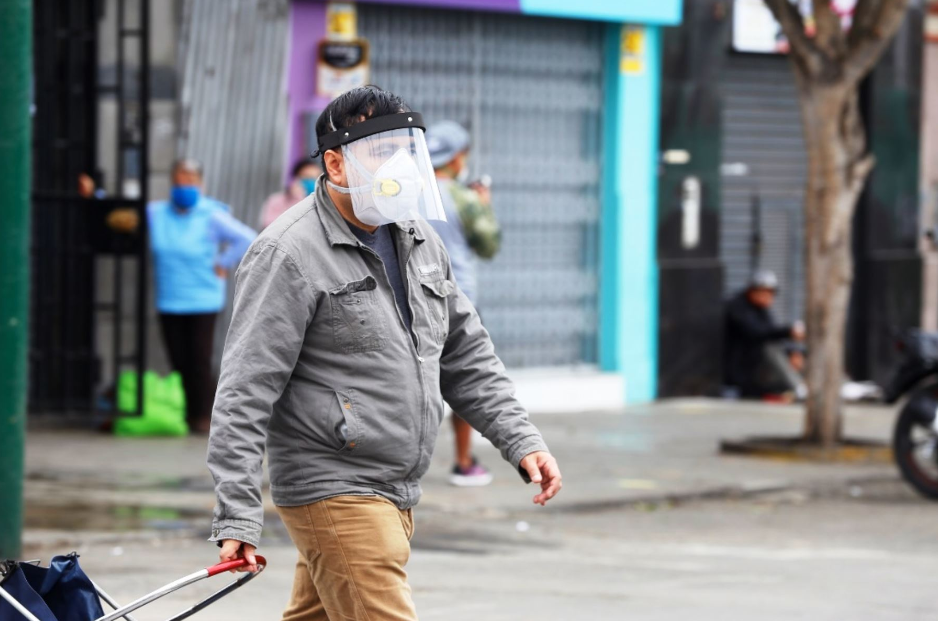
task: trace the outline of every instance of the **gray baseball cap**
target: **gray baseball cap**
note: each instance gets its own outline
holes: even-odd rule
[[[440,168],[451,162],[458,154],[468,149],[471,142],[469,132],[459,124],[453,121],[445,120],[437,123],[428,128],[426,132],[426,141],[432,166],[436,169]]]
[[[777,290],[779,287],[779,282],[777,276],[773,271],[765,269],[760,269],[755,271],[749,281],[749,288],[754,289],[764,289]]]

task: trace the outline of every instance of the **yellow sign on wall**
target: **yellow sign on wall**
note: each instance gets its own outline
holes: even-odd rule
[[[355,4],[351,2],[331,2],[327,5],[326,24],[326,38],[333,40],[342,40],[347,41],[354,40],[357,36],[357,10]]]
[[[645,66],[645,31],[642,26],[622,26],[621,33],[620,62],[620,72],[629,75],[638,75],[644,72]]]

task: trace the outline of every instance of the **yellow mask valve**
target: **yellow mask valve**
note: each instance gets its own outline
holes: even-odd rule
[[[391,197],[399,195],[402,189],[400,183],[393,179],[376,179],[374,183],[374,194],[378,196],[387,196]]]

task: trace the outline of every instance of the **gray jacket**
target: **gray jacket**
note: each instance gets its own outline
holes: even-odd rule
[[[547,448],[514,395],[514,389],[474,308],[456,286],[442,242],[425,221],[391,225],[407,287],[413,322],[411,334],[406,331],[381,260],[352,234],[321,184],[315,193],[287,211],[255,240],[238,269],[232,318],[226,340],[209,441],[208,464],[215,480],[217,502],[211,540],[235,539],[257,546],[263,524],[262,463],[266,443],[273,501],[280,506],[299,506],[341,494],[379,494],[404,509],[416,504],[420,496],[419,480],[427,471],[442,417],[444,399],[499,449],[516,469],[524,455]]]

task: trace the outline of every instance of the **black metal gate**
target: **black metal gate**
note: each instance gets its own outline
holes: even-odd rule
[[[37,414],[88,415],[97,411],[100,394],[113,386],[120,371],[131,367],[141,374],[145,363],[147,284],[146,202],[147,198],[147,136],[149,93],[148,0],[34,0],[34,103],[33,118],[32,271],[29,408]],[[135,210],[140,225],[137,234],[116,233],[107,226],[108,215],[118,208]],[[79,178],[84,174],[96,181],[96,192],[88,197],[79,192]],[[137,404],[142,403],[142,382],[138,382]],[[102,139],[113,134],[113,142]]]

